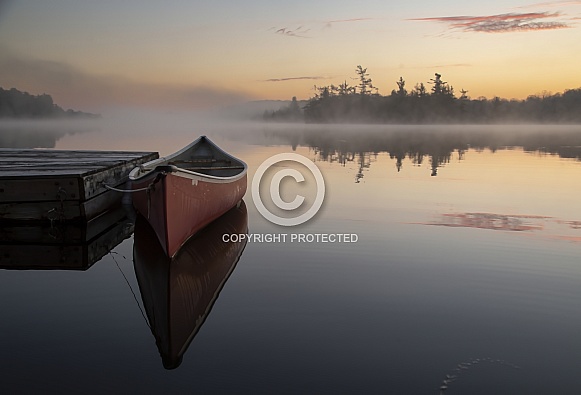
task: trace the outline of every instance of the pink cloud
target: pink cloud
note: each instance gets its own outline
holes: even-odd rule
[[[521,31],[551,30],[571,27],[562,18],[562,14],[557,12],[553,13],[543,12],[534,12],[530,13],[513,13],[485,16],[458,16],[438,17],[418,18],[408,19],[414,21],[438,22],[448,24],[450,29],[466,32],[475,32],[498,33]]]
[[[328,21],[325,23],[338,23],[353,22],[368,21],[376,19],[374,18],[351,18],[349,19],[334,20]]]
[[[315,80],[326,79],[329,77],[317,76],[303,76],[301,77],[293,77],[275,78],[264,80],[264,82],[279,82],[295,80]]]

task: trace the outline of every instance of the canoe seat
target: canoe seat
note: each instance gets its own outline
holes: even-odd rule
[[[187,160],[175,160],[169,163],[176,164],[198,164],[205,163],[203,164],[210,163],[230,163],[233,161],[229,160],[221,160],[210,158],[206,159],[200,158],[195,158],[197,159]]]

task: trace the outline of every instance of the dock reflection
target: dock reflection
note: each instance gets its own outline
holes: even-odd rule
[[[180,365],[183,355],[206,319],[226,282],[233,271],[245,247],[245,243],[223,242],[223,234],[246,233],[248,226],[246,205],[242,201],[239,206],[234,208],[213,222],[185,243],[172,259],[167,257],[154,232],[144,218],[137,216],[134,245],[134,267],[147,317],[165,368],[174,369]]]
[[[16,221],[0,222],[0,269],[19,270],[87,270],[94,264],[132,234],[134,229],[134,213],[130,207],[121,207],[109,211],[92,220],[78,223],[68,223],[57,221],[50,223],[22,221]]]

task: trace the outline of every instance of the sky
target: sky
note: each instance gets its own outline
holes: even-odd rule
[[[178,109],[205,108],[253,100],[272,100],[307,99],[314,94],[313,86],[347,83],[357,85],[355,67],[362,64],[381,94],[388,95],[402,76],[408,89],[421,82],[425,84],[437,73],[458,91],[465,88],[472,99],[482,96],[524,99],[531,94],[554,93],[581,87],[581,0],[548,2],[492,0],[485,2],[411,0],[399,2],[383,0],[329,0],[307,1],[250,0],[246,1],[222,0],[205,1],[175,0],[165,2],[57,0],[0,0],[0,88],[15,88],[35,94],[48,93],[62,107],[94,112],[112,106]]]

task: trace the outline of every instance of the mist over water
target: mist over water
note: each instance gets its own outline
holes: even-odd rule
[[[4,119],[0,121],[0,148],[55,148],[57,141],[68,135],[74,135],[80,133],[98,132],[102,128],[96,121],[84,120],[8,120]]]
[[[237,141],[246,144],[277,145],[288,145],[293,149],[302,146],[314,149],[323,158],[366,152],[372,153],[387,152],[393,157],[415,157],[418,162],[425,156],[440,156],[445,161],[453,151],[462,152],[468,149],[488,149],[494,152],[499,149],[521,148],[525,151],[559,155],[564,158],[581,158],[581,125],[541,125],[535,124],[491,125],[365,125],[339,124],[333,125],[269,123],[249,120],[253,111],[238,117],[224,117],[221,112],[200,111],[195,113],[133,110],[115,110],[100,119],[82,120],[0,120],[0,145],[5,148],[110,149],[137,150],[150,149],[155,144],[163,155],[180,148],[200,135]]]

